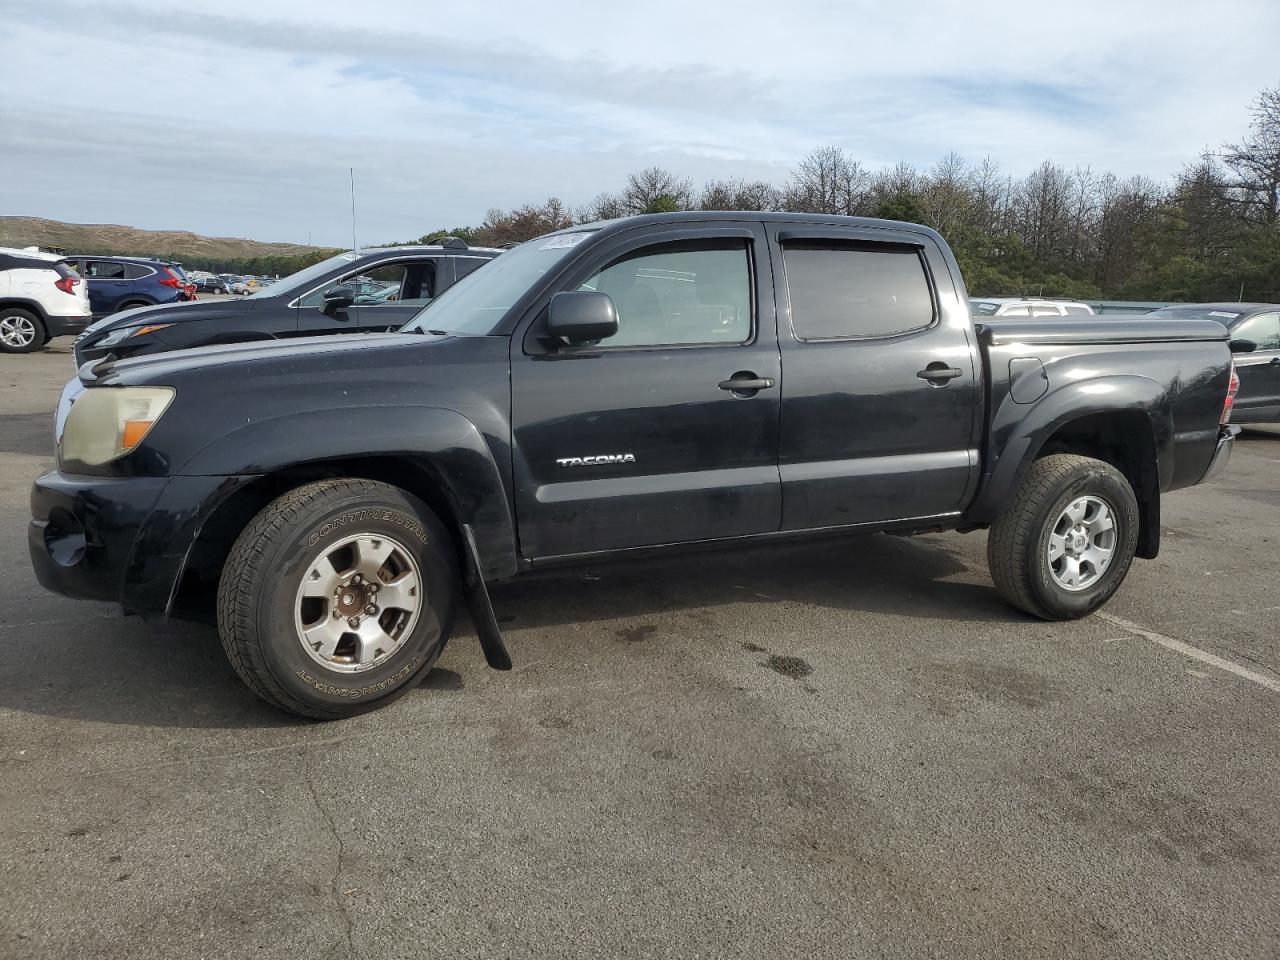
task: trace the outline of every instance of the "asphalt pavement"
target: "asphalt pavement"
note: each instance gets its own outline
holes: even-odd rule
[[[488,671],[466,623],[422,687],[383,711],[329,725],[296,721],[262,704],[232,674],[211,627],[157,626],[41,590],[25,555],[29,481],[50,464],[52,408],[72,365],[64,340],[37,355],[0,358],[0,958],[626,957],[1277,958],[1280,942],[1280,427],[1246,431],[1223,480],[1168,496],[1161,558],[1139,562],[1104,614],[1066,625],[1037,622],[1002,605],[985,574],[985,534],[888,537],[620,564],[511,584],[493,591],[516,666],[509,674]]]

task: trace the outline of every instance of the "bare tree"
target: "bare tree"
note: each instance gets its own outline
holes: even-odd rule
[[[746,182],[734,179],[723,181],[708,181],[704,186],[700,195],[697,206],[704,210],[767,211],[781,209],[781,197],[779,191],[772,185],[764,181],[756,181]]]
[[[828,214],[853,215],[865,212],[868,190],[871,184],[871,175],[839,147],[829,146],[815,149],[801,161],[785,191],[782,204],[788,210]]]
[[[1248,222],[1270,226],[1280,224],[1280,85],[1261,91],[1253,106],[1250,131],[1242,143],[1225,145],[1222,161],[1231,174],[1230,186]]]
[[[629,176],[627,184],[621,195],[622,204],[628,213],[633,214],[664,212],[693,208],[693,185],[689,180],[680,178],[671,172],[659,167],[650,167]]]
[[[605,192],[598,195],[578,211],[576,218],[579,223],[584,223],[621,218],[629,214],[626,205],[620,196]]]
[[[568,210],[558,198],[552,197],[541,205],[526,205],[507,212],[494,208],[489,210],[479,232],[484,242],[495,245],[510,243],[520,243],[545,233],[571,226],[573,222]]]

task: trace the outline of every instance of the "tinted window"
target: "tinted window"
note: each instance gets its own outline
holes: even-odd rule
[[[129,279],[141,279],[152,275],[153,271],[149,268],[140,264],[124,264],[125,277]]]
[[[919,251],[913,247],[878,244],[844,244],[800,242],[785,245],[784,260],[793,329],[799,340],[811,340],[889,336],[923,328],[932,323],[934,312],[928,281]]]
[[[87,261],[85,277],[95,279],[125,279],[125,264],[107,261]]]
[[[974,315],[983,316],[990,316],[995,314],[1000,307],[999,303],[992,302],[970,301],[971,311]]]
[[[751,337],[751,283],[746,241],[716,241],[712,243],[670,244],[640,249],[612,263],[588,279],[579,289],[600,291],[611,295],[619,317],[619,333],[601,342],[606,346],[649,346],[709,343],[742,343]]]
[[[1253,340],[1257,345],[1256,350],[1280,350],[1280,314],[1263,314],[1249,319],[1240,324],[1232,330],[1231,335],[1233,339]]]
[[[459,280],[471,273],[488,262],[488,258],[468,257],[457,257],[452,258],[455,265],[456,277]]]

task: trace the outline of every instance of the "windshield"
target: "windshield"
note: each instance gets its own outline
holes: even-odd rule
[[[970,301],[971,311],[972,314],[982,316],[993,316],[999,308],[1001,304],[992,302],[978,301]]]
[[[253,293],[250,297],[273,296],[302,292],[324,275],[337,268],[359,259],[363,255],[353,252],[345,252],[298,271],[279,281],[270,283]]]
[[[568,253],[593,232],[585,230],[542,237],[528,242],[499,256],[449,288],[401,328],[401,332],[433,330],[457,334],[484,335],[491,333],[515,302],[546,273],[562,261]]]
[[[1184,319],[1197,320],[1210,319],[1225,323],[1231,323],[1240,317],[1244,311],[1235,311],[1207,306],[1189,306],[1185,307],[1167,307],[1148,312],[1145,316],[1153,318]]]

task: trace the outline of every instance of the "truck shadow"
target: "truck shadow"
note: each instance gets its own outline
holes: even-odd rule
[[[972,565],[959,558],[957,539],[941,536],[916,539],[881,536],[866,539],[790,545],[619,562],[534,576],[493,589],[496,611],[507,629],[544,628],[737,603],[797,602],[834,610],[892,614],[905,618],[1006,622],[1027,619],[1004,605],[985,580],[970,583],[946,579],[965,572],[975,581]],[[40,644],[22,645],[32,653],[10,663],[0,681],[0,709],[45,716],[147,727],[253,729],[311,726],[270,708],[244,687],[228,665],[213,627],[186,623],[156,625],[116,615],[102,604],[79,618],[51,622]],[[457,672],[436,668],[421,685],[435,692],[459,691],[466,682]],[[455,635],[464,642],[470,628],[463,614]]]

